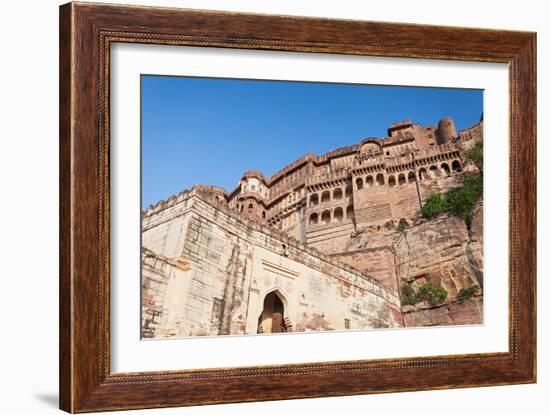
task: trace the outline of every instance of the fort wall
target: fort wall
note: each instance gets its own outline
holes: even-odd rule
[[[148,214],[143,220],[143,302],[142,317],[145,337],[262,333],[267,322],[261,320],[265,297],[274,292],[284,304],[284,323],[288,331],[360,329],[402,326],[399,298],[390,293],[380,284],[354,268],[273,230],[257,221],[242,220],[227,209],[216,205],[216,200],[196,189],[179,196],[171,203]]]

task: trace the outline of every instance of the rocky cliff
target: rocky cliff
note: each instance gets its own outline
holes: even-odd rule
[[[482,302],[483,282],[483,239],[482,200],[479,200],[473,211],[469,228],[462,219],[446,214],[441,214],[429,220],[420,218],[410,222],[389,222],[383,227],[365,229],[353,235],[338,257],[376,278],[400,296],[405,326],[421,326],[471,324],[478,324],[483,322],[483,306]],[[416,294],[434,289],[436,293],[446,292],[446,297],[437,299]]]

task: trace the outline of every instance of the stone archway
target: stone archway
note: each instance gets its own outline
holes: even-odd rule
[[[282,333],[290,330],[288,316],[287,301],[278,290],[273,290],[265,295],[261,312],[258,318],[258,326],[257,333]]]

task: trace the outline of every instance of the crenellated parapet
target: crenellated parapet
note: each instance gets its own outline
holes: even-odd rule
[[[283,168],[276,173],[269,177],[267,181],[270,186],[272,185],[283,177],[289,172],[297,168],[297,167],[312,161],[315,161],[317,158],[314,153],[307,153],[307,154],[296,160]]]

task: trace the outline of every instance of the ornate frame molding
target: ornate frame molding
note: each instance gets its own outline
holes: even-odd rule
[[[536,376],[536,106],[536,37],[533,33],[370,22],[214,12],[178,9],[70,3],[60,7],[60,380],[60,408],[69,412],[81,412],[326,396],[525,383],[535,382]],[[509,63],[510,85],[510,294],[509,352],[415,358],[316,363],[238,368],[111,374],[110,369],[109,304],[110,247],[109,188],[109,91],[110,45],[117,42],[272,50]],[[253,384],[256,394],[247,392]]]

